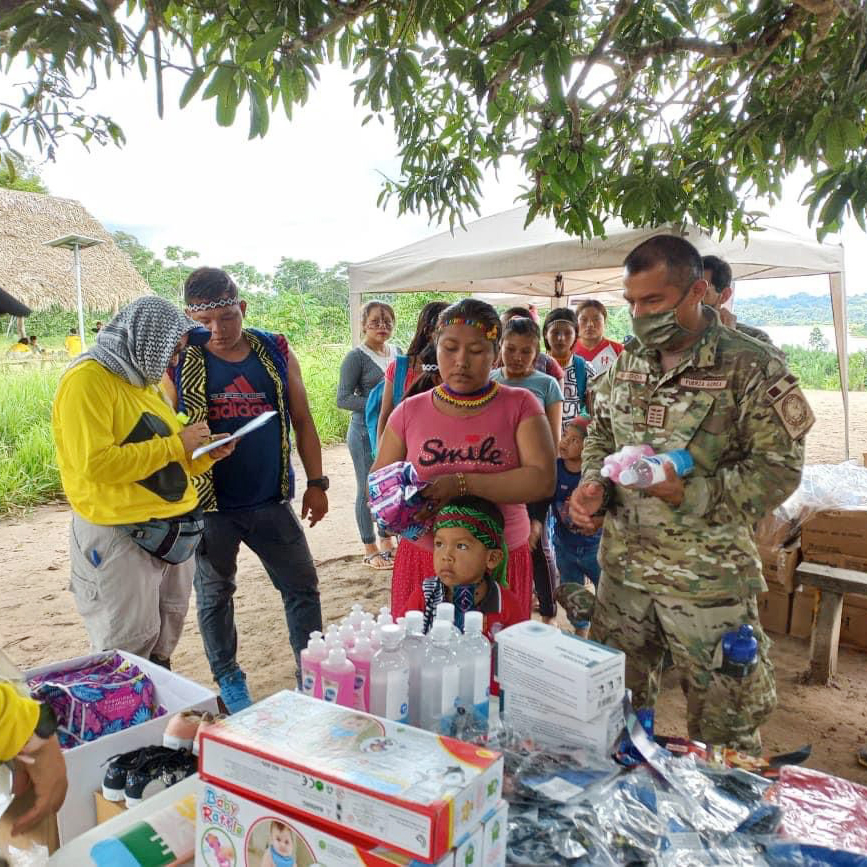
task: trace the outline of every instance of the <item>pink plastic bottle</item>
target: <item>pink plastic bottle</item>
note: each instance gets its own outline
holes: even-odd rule
[[[346,658],[346,654],[342,646],[330,650],[327,659],[321,663],[322,685],[322,698],[326,701],[348,707],[353,707],[355,672],[355,666]]]
[[[321,664],[327,657],[327,651],[326,644],[321,635],[311,638],[306,649],[301,651],[302,688],[304,694],[317,698],[322,698]]]
[[[347,622],[339,627],[338,634],[343,644],[344,648],[347,652],[351,649],[355,642],[357,635],[355,629]]]
[[[650,456],[655,453],[653,448],[648,444],[625,445],[618,451],[604,458],[601,474],[604,478],[609,478],[612,482],[617,483],[622,472],[643,457]]]
[[[369,639],[365,636],[359,636],[352,649],[347,655],[349,660],[353,663],[355,670],[353,707],[358,710],[369,711],[370,701],[370,664],[375,651]]]

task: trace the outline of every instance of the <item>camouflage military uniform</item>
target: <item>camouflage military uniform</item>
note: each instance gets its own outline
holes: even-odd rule
[[[712,321],[701,338],[669,373],[663,372],[656,353],[633,341],[596,386],[596,409],[583,451],[583,480],[605,483],[610,499],[600,551],[602,574],[590,635],[627,653],[627,680],[637,706],[652,706],[656,699],[664,654],[667,649],[681,672],[688,699],[688,730],[691,737],[755,752],[761,749],[758,728],[776,705],[773,671],[768,655],[770,643],[759,625],[755,594],[766,590],[751,527],[797,487],[803,463],[803,438],[814,418],[793,376],[770,348],[721,325],[716,312],[705,313]],[[657,452],[688,448],[696,467],[685,480],[684,500],[678,508],[640,491],[611,486],[599,474],[604,456],[632,443],[650,443]],[[743,681],[729,678],[714,670],[721,662],[720,636],[743,623],[752,624],[761,647],[757,669]]]
[[[773,346],[771,339],[767,333],[755,327],[738,322],[735,322],[735,330],[762,342]]]

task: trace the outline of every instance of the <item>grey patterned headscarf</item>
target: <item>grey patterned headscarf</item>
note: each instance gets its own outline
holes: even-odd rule
[[[95,345],[76,359],[72,366],[88,360],[94,360],[132,385],[140,387],[159,383],[171,359],[180,338],[199,325],[169,302],[159,297],[147,296],[136,300],[123,309],[98,332]]]

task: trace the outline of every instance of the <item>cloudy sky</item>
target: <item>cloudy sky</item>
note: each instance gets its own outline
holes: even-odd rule
[[[198,264],[226,264],[242,260],[270,272],[282,256],[312,259],[325,267],[341,260],[360,261],[443,230],[428,224],[426,216],[397,216],[395,207],[385,212],[375,206],[382,174],[397,174],[396,145],[391,129],[374,121],[361,128],[365,110],[353,107],[352,74],[333,66],[322,71],[322,80],[306,107],[298,110],[291,124],[278,109],[265,139],[247,140],[245,107],[239,109],[236,125],[228,130],[215,125],[213,101],[194,100],[183,112],[177,107],[180,79],[167,79],[165,119],[157,118],[153,81],[142,82],[137,73],[105,81],[89,99],[90,108],[110,115],[124,128],[128,143],[123,149],[95,147],[89,152],[70,139],[61,146],[57,161],[40,167],[52,194],[76,199],[109,228],[130,232],[159,254],[171,243],[199,252]],[[513,164],[486,179],[482,209],[483,217],[514,206],[523,179]],[[843,234],[850,292],[867,291],[867,253],[863,235],[854,223]],[[768,222],[810,236],[805,210],[796,201],[804,177],[789,182],[785,202],[773,210]],[[825,279],[794,281],[756,281],[738,286],[738,295],[799,291],[827,292]],[[11,75],[0,86],[0,96],[8,97]]]

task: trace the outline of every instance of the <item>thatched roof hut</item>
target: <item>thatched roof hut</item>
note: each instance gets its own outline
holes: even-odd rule
[[[89,310],[112,311],[151,291],[145,281],[135,269],[127,256],[115,243],[110,233],[76,201],[39,194],[0,189],[0,286],[35,310],[44,310],[54,306],[69,310],[77,309],[73,256],[69,250],[46,247],[45,242],[70,234],[86,235],[106,242],[82,251],[82,289],[85,305]]]

